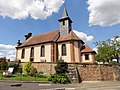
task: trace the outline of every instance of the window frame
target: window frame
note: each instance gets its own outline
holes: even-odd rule
[[[90,60],[88,52],[86,55],[85,53],[85,60]]]
[[[61,49],[62,53],[62,56],[66,56],[67,55],[66,44],[62,44],[62,49],[61,47],[62,51]]]
[[[63,21],[62,25],[63,23],[63,27],[65,25],[65,21]]]
[[[40,53],[41,52],[40,56],[43,57],[45,57],[45,46],[43,44],[41,47]]]
[[[34,57],[34,47],[31,47],[30,53],[30,57]]]
[[[22,59],[26,58],[25,57],[25,49],[22,49],[21,58]]]

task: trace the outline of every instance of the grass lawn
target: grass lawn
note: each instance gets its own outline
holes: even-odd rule
[[[46,78],[36,77],[23,75],[18,74],[14,74],[10,77],[3,77],[2,75],[2,71],[0,71],[0,80],[16,80],[21,81],[19,80],[24,81],[48,81],[48,80],[47,76]]]

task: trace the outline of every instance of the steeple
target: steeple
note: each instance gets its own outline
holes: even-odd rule
[[[60,35],[64,35],[69,33],[71,31],[72,27],[72,20],[70,19],[68,14],[67,11],[65,4],[64,3],[64,7],[63,16],[58,20],[60,23]]]
[[[64,9],[62,18],[68,17],[67,9],[66,8],[65,3],[64,5]]]

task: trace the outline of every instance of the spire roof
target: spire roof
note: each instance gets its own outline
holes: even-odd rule
[[[68,17],[67,9],[66,8],[65,3],[64,5],[64,9],[62,18]]]
[[[66,5],[64,3],[64,7],[63,16],[57,21],[62,21],[66,19],[68,19],[72,24],[72,21],[68,15],[67,8],[66,10]]]

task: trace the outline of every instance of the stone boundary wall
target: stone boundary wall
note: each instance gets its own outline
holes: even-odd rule
[[[51,74],[55,73],[54,65],[55,66],[57,65],[54,63],[47,63],[41,62],[39,63],[32,63],[33,68],[34,67],[39,71],[41,71],[45,73]],[[26,63],[21,63],[21,64],[24,68],[24,64]]]
[[[120,65],[116,65],[102,64],[97,64],[99,65],[95,64],[84,64],[78,63],[74,64],[72,63],[68,63],[74,65],[77,67],[78,73],[79,76],[82,81],[107,81],[120,80]],[[32,65],[36,68],[37,68],[38,71],[42,71],[42,72],[51,74],[55,73],[54,66],[56,66],[56,63],[33,63]],[[24,65],[24,63],[20,63],[22,64],[23,67]]]
[[[114,74],[113,69],[111,65],[77,65],[77,66],[79,73],[80,76],[82,81],[110,81],[114,80]]]

